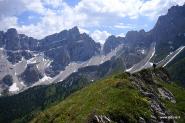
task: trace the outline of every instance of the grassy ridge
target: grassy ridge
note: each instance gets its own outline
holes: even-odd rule
[[[30,123],[51,123],[49,122],[58,123],[85,123],[89,121],[89,120],[94,114],[99,115],[104,115],[108,116],[116,122],[120,119],[124,119],[124,121],[129,122],[138,122],[139,117],[143,117],[148,122],[152,113],[150,109],[149,102],[150,104],[150,99],[141,95],[138,89],[132,84],[132,80],[129,74],[125,73],[114,75],[100,81],[98,81],[74,93],[63,101],[54,106],[51,107],[37,114],[37,116]],[[174,95],[176,100],[176,104],[170,102],[161,98],[161,100],[169,110],[175,116],[179,116],[181,117],[177,122],[181,123],[185,123],[185,99],[184,97],[185,93],[185,89],[173,84],[162,81],[162,79],[158,79],[157,86],[166,88],[171,91]],[[146,72],[145,70],[141,72]],[[151,70],[146,70],[149,71]]]
[[[181,59],[173,64],[169,66],[168,65],[168,70],[173,80],[177,81],[179,83],[184,86],[185,86],[185,58]]]
[[[141,116],[147,118],[150,116],[150,112],[147,98],[143,97],[131,84],[131,80],[128,80],[127,74],[123,74],[118,76],[113,76],[101,81],[97,82],[96,82],[85,88],[75,93],[70,96],[64,101],[53,107],[52,107],[45,111],[40,113],[33,121],[30,122],[34,123],[35,122],[40,123],[44,122],[47,123],[52,122],[59,123],[57,122],[64,123],[80,123],[87,122],[88,118],[89,117],[90,117],[92,113],[104,115],[113,116],[114,118],[119,117],[126,119],[131,122],[135,122],[137,121],[139,116]]]

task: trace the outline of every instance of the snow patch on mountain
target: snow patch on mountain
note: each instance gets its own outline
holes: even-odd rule
[[[88,60],[84,62],[72,62],[66,66],[65,70],[60,72],[58,75],[51,80],[50,79],[50,83],[60,82],[64,80],[73,73],[78,71],[79,68],[81,68],[89,66],[99,65],[109,60],[114,56],[116,56],[117,52],[123,48],[121,44],[120,46],[119,46],[114,50],[106,55],[102,55],[104,54],[100,55],[94,56]]]
[[[181,53],[182,50],[185,49],[185,46],[182,46],[180,47],[176,50],[174,52],[170,52],[169,56],[168,54],[167,57],[163,59],[163,60],[158,63],[157,62],[157,67],[164,67],[168,65],[179,53]]]
[[[52,79],[53,78],[46,76],[48,75],[44,75],[44,77],[39,80],[42,82],[44,82]]]
[[[13,83],[9,88],[9,92],[16,92],[20,90],[18,86],[17,87],[17,83]]]
[[[178,50],[177,48],[177,52],[168,60],[170,61],[168,61],[162,66],[164,67],[168,64],[181,52],[185,47],[185,46],[180,47]],[[172,54],[173,54],[173,53],[172,52]]]

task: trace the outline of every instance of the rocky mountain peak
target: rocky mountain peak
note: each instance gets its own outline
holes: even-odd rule
[[[21,45],[20,47],[20,39],[19,41],[17,30],[13,28],[10,28],[10,30],[9,28],[5,34],[5,40],[4,38],[5,42],[5,46],[6,44],[5,48],[8,50],[16,50],[20,49]]]
[[[113,41],[111,40],[116,40],[116,36],[114,35],[109,36],[106,40],[106,41],[111,42]]]
[[[103,52],[106,54],[110,52],[112,50],[113,50],[118,46],[123,43],[124,43],[125,38],[121,37],[117,37],[114,35],[112,35],[107,38],[103,47]]]
[[[137,39],[137,37],[139,37],[145,32],[142,30],[140,31],[128,31],[125,37],[126,37],[126,39],[130,42],[131,42]]]
[[[11,28],[7,30],[6,35],[11,36],[17,36],[18,34],[16,29],[15,28]]]
[[[79,30],[77,26],[76,26],[71,29],[69,29],[70,34],[71,33],[80,34]]]
[[[155,26],[152,31],[153,31],[155,38],[157,34],[161,36],[158,36],[157,40],[161,41],[168,38],[168,39],[173,38],[181,32],[185,32],[185,23],[184,25],[185,19],[185,5],[183,6],[174,6],[168,10],[168,13],[166,15],[160,16]],[[167,35],[169,36],[166,36]]]
[[[84,33],[82,34],[80,34],[80,40],[86,40],[84,41],[94,42],[94,41],[88,34]]]
[[[179,5],[175,6],[174,6],[169,9],[168,10],[168,15],[173,15],[171,14],[176,15],[177,15],[177,16],[181,14],[184,14],[185,10],[185,4],[182,6],[177,6]]]
[[[68,38],[73,41],[79,40],[80,38],[80,34],[79,30],[77,26],[73,27],[73,28],[68,30]]]
[[[138,32],[141,33],[145,33],[145,31],[146,30],[142,29]]]

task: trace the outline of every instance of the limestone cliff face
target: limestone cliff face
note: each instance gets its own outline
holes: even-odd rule
[[[35,39],[27,36],[23,34],[18,34],[17,30],[13,28],[7,30],[7,32],[0,32],[0,41],[1,59],[2,63],[1,66],[7,66],[7,70],[12,74],[10,75],[14,78],[13,82],[22,81],[23,83],[22,85],[19,83],[20,86],[24,86],[23,84],[30,86],[41,79],[44,75],[48,77],[54,77],[64,70],[67,65],[71,62],[81,62],[85,61],[89,59],[93,56],[100,54],[100,44],[95,42],[90,36],[84,33],[82,34],[80,33],[78,27],[73,28],[68,30],[64,30],[60,32],[46,37],[40,40]],[[42,71],[36,69],[35,67],[30,67],[30,61],[35,62],[40,66],[44,66],[45,68],[41,67]],[[7,73],[1,73],[0,78],[3,78]],[[0,90],[0,93],[6,89],[2,87]],[[4,84],[1,80],[0,86]],[[30,68],[35,68],[31,70]],[[39,74],[42,73],[42,76]]]

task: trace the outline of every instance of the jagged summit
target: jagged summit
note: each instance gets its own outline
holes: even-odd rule
[[[18,34],[16,29],[15,28],[12,28],[8,29],[6,33],[9,34],[17,35]]]
[[[79,30],[80,29],[76,26],[74,27],[70,29],[69,28],[69,32],[73,33],[77,33],[80,34]]]
[[[103,52],[106,54],[110,52],[120,45],[120,44],[124,43],[125,38],[121,37],[117,37],[113,35],[112,35],[108,37],[105,42],[103,48]]]
[[[62,71],[64,71],[67,66],[72,62],[83,62],[88,60],[92,57],[96,55],[100,54],[100,44],[95,42],[89,35],[84,33],[80,34],[78,27],[74,27],[74,28],[50,35],[40,40],[35,39],[27,36],[23,34],[18,34],[16,30],[12,28],[7,30],[7,32],[0,33],[0,45],[1,51],[1,61],[5,62],[0,62],[0,66],[2,66],[2,74],[0,74],[0,81],[2,80],[6,74],[6,70],[10,72],[13,79],[14,87],[16,84],[16,90],[20,90],[25,87],[25,85],[31,86],[37,83],[49,83],[49,80],[54,79]],[[4,82],[0,82],[0,92],[6,91],[8,93],[9,86],[4,86]],[[29,66],[32,62],[36,62],[37,64],[32,72],[28,72]],[[33,75],[40,76],[36,79],[32,79]],[[42,74],[42,76],[39,75]]]

